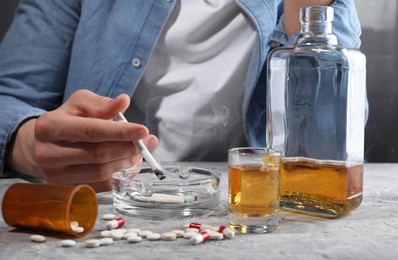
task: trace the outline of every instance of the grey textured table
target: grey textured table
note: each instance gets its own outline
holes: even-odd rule
[[[105,213],[114,212],[110,193],[104,193],[98,194],[99,206],[99,214],[95,228],[90,234],[83,238],[77,239],[78,245],[72,248],[61,248],[59,239],[52,237],[47,237],[47,242],[40,244],[30,242],[30,234],[26,233],[15,232],[0,219],[0,259],[308,259],[398,259],[398,164],[366,164],[364,180],[364,198],[361,206],[349,215],[339,219],[330,220],[286,213],[281,214],[283,218],[279,229],[275,233],[267,234],[260,234],[238,235],[232,240],[210,241],[197,245],[190,244],[188,240],[182,238],[175,241],[145,241],[135,244],[130,244],[125,240],[117,241],[112,245],[92,249],[84,247],[84,239],[99,237],[100,230],[104,230],[105,222],[99,218]],[[139,227],[159,232],[163,232],[178,228],[183,224],[189,222],[199,222],[217,225],[229,223],[227,214],[222,216],[158,221],[139,218],[126,217],[127,227]],[[222,206],[227,204],[227,164],[213,163],[192,163],[189,165],[210,168],[214,168],[222,173],[221,190]],[[0,184],[1,198],[10,184],[23,181],[19,179],[1,179]]]

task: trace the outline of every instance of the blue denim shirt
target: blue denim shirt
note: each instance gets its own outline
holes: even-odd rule
[[[77,89],[85,88],[104,96],[115,97],[123,92],[132,95],[144,70],[161,31],[177,0],[109,0],[105,1],[91,0],[61,0],[53,1],[31,0],[21,0],[13,23],[1,43],[0,50],[0,175],[3,173],[6,147],[19,125],[28,118],[39,116],[45,112],[57,108]],[[259,40],[257,47],[253,49],[251,66],[242,107],[247,138],[251,146],[265,146],[265,67],[267,55],[272,47],[289,44],[295,42],[295,35],[287,40],[283,27],[283,0],[236,0],[237,3],[250,18],[258,30]],[[360,47],[360,27],[355,10],[354,0],[336,0],[333,5],[335,12],[334,33],[338,36],[340,44],[345,47]]]

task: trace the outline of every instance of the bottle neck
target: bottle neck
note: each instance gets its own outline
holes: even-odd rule
[[[296,45],[338,45],[337,37],[333,33],[333,25],[331,21],[322,21],[324,22],[316,21],[317,22],[311,21],[313,22],[302,22],[301,27],[301,33],[298,37]]]

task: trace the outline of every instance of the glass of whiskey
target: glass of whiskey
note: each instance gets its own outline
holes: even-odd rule
[[[228,160],[229,186],[228,191],[229,213],[229,224],[231,229],[241,233],[270,233],[276,230],[280,220],[279,211],[279,182],[280,174],[281,152],[270,149],[258,147],[240,147],[238,148],[233,148],[228,151]]]

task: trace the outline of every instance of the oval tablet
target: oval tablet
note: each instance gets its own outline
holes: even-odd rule
[[[151,241],[159,240],[161,239],[161,235],[157,233],[150,233],[152,234],[148,234],[146,238]]]
[[[137,234],[141,237],[146,238],[148,235],[154,233],[151,231],[147,230],[143,230],[141,231]]]
[[[185,232],[183,237],[186,239],[190,239],[192,237],[198,234],[198,232],[194,232],[190,231],[189,232]]]
[[[114,220],[116,217],[116,215],[111,213],[107,213],[109,214],[104,214],[102,217],[103,220],[108,220],[106,221]]]
[[[32,242],[36,242],[40,243],[42,242],[46,242],[46,237],[45,237],[41,235],[31,235],[30,238]]]
[[[109,237],[105,238],[100,239],[100,244],[101,246],[105,246],[110,245],[114,243],[113,239]]]
[[[127,239],[128,242],[131,243],[135,243],[140,242],[142,241],[142,237],[138,236],[131,235],[133,236],[129,236]]]
[[[185,232],[184,230],[172,230],[171,232],[176,234],[176,237],[183,237]]]
[[[171,241],[176,240],[177,236],[176,237],[176,233],[170,232],[166,232],[161,234],[161,239],[167,241]]]
[[[68,240],[62,240],[61,242],[61,246],[64,247],[72,247],[76,245],[76,241],[67,239]]]
[[[101,246],[100,245],[100,240],[98,239],[89,239],[85,241],[85,246],[88,248],[92,248]]]

